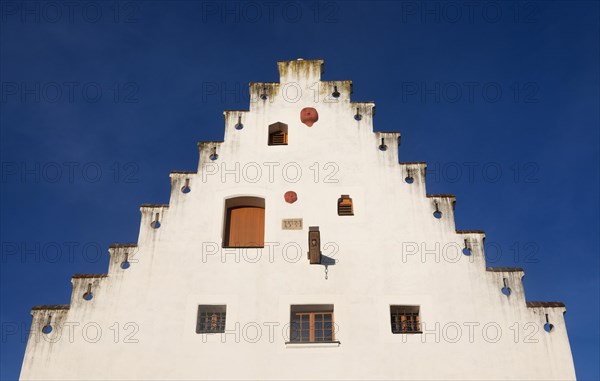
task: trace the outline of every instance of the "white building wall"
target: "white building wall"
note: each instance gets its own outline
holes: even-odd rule
[[[351,103],[351,81],[320,81],[322,60],[279,61],[280,83],[251,83],[250,111],[225,111],[225,142],[201,142],[198,173],[173,172],[170,205],[143,205],[139,237],[136,245],[113,245],[108,277],[75,276],[70,306],[43,306],[32,309],[33,322],[20,379],[495,379],[575,379],[575,373],[563,315],[565,308],[561,303],[526,304],[521,269],[486,270],[483,248],[484,232],[456,232],[453,213],[454,196],[426,196],[424,163],[398,163],[398,133],[373,133],[374,103]],[[265,249],[222,249],[225,199],[238,196],[255,196],[265,198]],[[285,344],[291,304],[333,304],[338,344]],[[390,305],[419,305],[424,334],[392,334],[390,327]],[[226,335],[195,333],[197,308],[201,304],[226,304]],[[308,226],[319,226],[323,254],[336,259],[325,274],[325,266],[308,264]],[[267,146],[268,125],[280,121],[290,126],[288,146]],[[355,216],[337,216],[337,199],[343,194],[351,195]],[[310,128],[300,121],[301,108],[316,107],[320,119]],[[282,230],[282,219],[303,218],[303,230]],[[296,191],[299,200],[291,205],[283,201],[285,191]],[[40,331],[50,317],[53,332],[47,335]],[[505,277],[512,292],[508,298],[501,291]],[[473,252],[469,257],[461,253],[466,239]],[[119,267],[127,253],[131,265],[127,270]],[[543,330],[547,315],[554,328],[550,333]],[[82,299],[90,284],[94,297],[89,301]],[[441,219],[433,218],[436,203],[443,214]],[[161,228],[150,227],[158,212]],[[187,180],[192,192],[180,192]],[[378,150],[383,136],[388,150]],[[219,159],[209,160],[214,146]],[[234,129],[240,116],[244,129]],[[414,177],[414,184],[404,182],[407,175]],[[363,119],[353,119],[358,107]],[[341,97],[330,96],[336,86]],[[259,99],[266,89],[267,100]]]

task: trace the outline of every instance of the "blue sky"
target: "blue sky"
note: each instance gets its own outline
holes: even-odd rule
[[[373,100],[377,103],[376,130],[402,132],[401,161],[428,161],[428,193],[453,193],[457,195],[456,221],[459,229],[485,229],[489,265],[525,267],[525,285],[528,300],[563,301],[568,305],[566,317],[578,378],[599,380],[599,102],[599,3],[591,1],[551,2],[334,2],[255,2],[173,1],[123,2],[84,1],[73,7],[69,2],[2,2],[0,10],[1,142],[2,177],[1,182],[1,379],[17,379],[25,347],[31,305],[69,302],[71,274],[106,272],[110,242],[136,242],[140,203],[168,203],[170,170],[196,170],[198,140],[223,139],[223,110],[248,108],[247,82],[278,80],[276,60],[321,58],[326,61],[324,79],[353,79],[355,100]]]

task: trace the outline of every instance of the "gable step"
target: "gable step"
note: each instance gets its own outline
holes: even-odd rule
[[[138,246],[137,243],[112,243],[114,244],[110,244],[109,247],[110,249],[119,248],[127,248],[136,247]]]
[[[31,310],[66,310],[70,309],[70,304],[54,304],[52,305],[37,305],[32,307]]]
[[[427,194],[426,197],[429,198],[455,198],[457,197],[453,194]]]
[[[565,304],[561,302],[546,302],[532,301],[530,302],[526,302],[526,304],[528,308],[545,307],[565,307]]]
[[[487,266],[486,271],[491,272],[524,272],[524,269],[519,267],[488,267]]]
[[[170,206],[167,204],[142,204],[141,203],[140,208],[167,208]]]
[[[103,278],[108,277],[108,274],[107,273],[95,274],[76,273],[70,278],[74,279],[89,278]]]

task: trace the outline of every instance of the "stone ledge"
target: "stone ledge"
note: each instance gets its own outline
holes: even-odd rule
[[[200,140],[196,142],[199,148],[200,147],[204,145],[213,144],[219,145],[220,144],[224,143],[224,140],[217,141],[215,140]]]
[[[109,245],[109,248],[113,249],[114,248],[130,248],[139,246],[136,244],[138,243],[114,243]]]
[[[322,348],[339,347],[341,343],[338,341],[334,341],[332,342],[285,342],[286,348]]]
[[[52,305],[37,305],[32,307],[31,310],[66,310],[70,309],[70,304],[54,304]]]
[[[486,271],[491,272],[524,272],[524,269],[519,267],[488,267],[487,266]]]
[[[541,302],[533,301],[531,302],[526,302],[526,304],[528,308],[545,307],[565,307],[565,304],[561,302]]]
[[[91,278],[103,278],[108,277],[108,274],[104,273],[100,274],[92,274],[76,273],[71,277],[72,279]]]

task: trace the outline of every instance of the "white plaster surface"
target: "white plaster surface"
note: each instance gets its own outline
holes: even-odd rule
[[[112,248],[107,278],[74,278],[70,310],[33,310],[33,325],[21,373],[22,380],[177,379],[358,379],[555,380],[576,379],[563,313],[564,307],[527,307],[522,282],[523,271],[487,272],[483,251],[483,233],[456,233],[452,197],[425,197],[425,164],[398,164],[397,133],[374,133],[372,119],[373,103],[350,103],[350,81],[320,81],[320,61],[280,61],[281,84],[265,84],[270,96],[265,102],[259,98],[264,84],[251,83],[251,110],[225,112],[225,137],[223,143],[200,143],[199,173],[171,173],[172,190],[169,207],[143,206],[138,247]],[[265,249],[221,249],[225,199],[238,196],[253,196],[265,198]],[[286,346],[291,304],[333,304],[339,344]],[[420,305],[424,334],[391,334],[390,305]],[[202,304],[227,304],[226,334],[195,334],[197,305]],[[323,253],[338,262],[328,267],[327,280],[323,265],[308,265],[308,227],[319,226]],[[289,124],[289,145],[267,146],[268,125],[277,122]],[[337,216],[337,201],[341,194],[351,195],[355,216]],[[300,109],[314,106],[320,119],[310,128],[300,122]],[[282,230],[282,219],[303,218],[303,230]],[[287,204],[282,195],[291,189],[298,194],[298,202]],[[45,336],[40,330],[50,314],[54,332]],[[90,302],[81,298],[91,282],[94,297]],[[500,292],[505,277],[512,292],[509,298]],[[473,251],[470,257],[461,253],[466,238]],[[161,226],[158,230],[149,226],[158,212]],[[127,252],[131,266],[125,270],[119,266]],[[543,330],[547,316],[554,329],[549,333]],[[436,203],[443,214],[441,219],[433,218]],[[215,162],[208,159],[214,146],[219,157]],[[338,99],[330,97],[336,84],[341,95]],[[187,178],[192,192],[181,192]],[[378,150],[382,136],[389,149]],[[411,185],[403,181],[409,173],[415,180]],[[244,129],[234,129],[240,115]],[[363,119],[353,119],[358,107]]]

